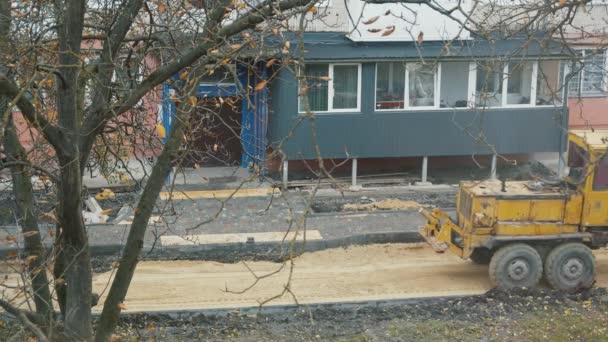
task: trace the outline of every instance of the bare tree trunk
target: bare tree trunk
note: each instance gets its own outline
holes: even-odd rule
[[[90,340],[92,335],[91,322],[91,308],[92,276],[90,260],[90,253],[86,231],[82,215],[81,184],[80,169],[77,157],[70,162],[63,160],[60,164],[62,168],[61,172],[60,199],[62,204],[59,222],[62,230],[61,237],[61,243],[65,273],[65,281],[67,288],[65,300],[65,321],[66,335],[72,340]]]
[[[8,161],[16,162],[11,168],[14,195],[16,202],[17,216],[25,241],[25,255],[28,262],[28,270],[31,281],[36,311],[50,323],[52,319],[53,311],[48,279],[46,272],[46,260],[44,248],[42,244],[37,218],[34,211],[33,191],[31,181],[31,173],[26,154],[19,140],[12,116],[8,110],[9,99],[0,97],[0,114],[8,113],[4,135],[4,146]],[[7,0],[0,0],[0,54],[4,55],[9,50],[10,14],[11,2]],[[0,71],[5,74],[8,70],[5,65],[0,62]]]
[[[43,317],[51,322],[53,312],[48,280],[46,272],[46,261],[44,248],[42,243],[36,215],[34,211],[33,196],[33,191],[31,181],[31,173],[29,167],[22,165],[16,165],[11,167],[14,195],[16,200],[18,221],[25,239],[25,255],[28,262],[28,270],[31,278],[34,300],[37,312]],[[4,145],[7,153],[9,163],[12,161],[27,163],[27,158],[23,149],[18,139],[12,117],[12,114],[8,121],[8,125],[6,129]],[[0,104],[0,112],[6,110],[6,105]]]
[[[60,169],[59,202],[60,202],[59,221],[61,233],[61,245],[65,270],[65,281],[67,288],[65,300],[65,329],[69,340],[92,340],[91,309],[92,275],[89,245],[82,213],[82,180],[79,161],[80,155],[78,144],[80,132],[80,122],[78,112],[78,82],[81,63],[79,58],[81,45],[86,0],[69,0],[59,6],[60,13],[58,29],[59,43],[59,66],[56,81],[58,85],[56,100],[59,124],[64,138],[62,146],[56,146]]]
[[[65,275],[66,265],[63,250],[63,246],[61,232],[61,226],[58,222],[56,226],[55,235],[55,239],[53,251],[54,253],[53,272],[54,284],[57,300],[62,316],[65,317],[66,313],[66,301],[67,287],[65,281]],[[60,213],[60,206],[58,206],[56,210]]]

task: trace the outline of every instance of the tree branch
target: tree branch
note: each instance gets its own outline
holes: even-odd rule
[[[35,335],[38,340],[39,341],[44,342],[48,342],[47,338],[39,327],[32,323],[26,316],[23,312],[19,312],[18,318],[19,318],[26,327],[30,329],[31,332]]]
[[[14,306],[8,302],[0,298],[0,307],[10,314],[16,317],[20,317],[22,315],[25,317],[31,322],[38,325],[44,325],[45,321],[41,316],[36,313],[29,311],[20,309]]]
[[[274,14],[283,10],[288,10],[308,4],[312,0],[284,0],[273,6],[273,0],[267,0],[257,8],[252,10],[215,33],[213,39],[202,44],[188,51],[175,61],[159,68],[154,71],[135,88],[125,100],[112,106],[93,110],[83,126],[80,144],[80,150],[83,154],[88,153],[93,144],[94,138],[103,128],[105,122],[113,117],[123,114],[132,108],[151,90],[177,73],[184,68],[194,63],[199,59],[207,54],[208,50],[225,41],[227,37],[231,37],[245,30],[253,28]],[[213,12],[213,18],[220,20],[219,12]],[[81,168],[87,160],[81,159]],[[222,11],[226,10],[222,7]]]
[[[39,115],[32,103],[23,96],[21,96],[19,87],[4,74],[0,74],[0,96],[5,96],[13,101],[17,98],[16,105],[30,124],[39,131],[42,132],[46,140],[56,149],[61,150],[61,147],[64,141],[62,134],[59,128],[49,123],[45,117]]]

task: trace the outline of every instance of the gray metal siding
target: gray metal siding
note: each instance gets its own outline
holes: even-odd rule
[[[531,58],[539,57],[546,58],[554,58],[570,54],[560,43],[549,38],[540,36],[535,39],[530,39],[529,37],[519,38],[487,40],[483,39],[457,40],[452,41],[448,48],[444,41],[424,41],[421,45],[414,42],[392,42],[388,41],[355,42],[347,38],[344,33],[316,32],[304,33],[304,57],[308,60],[357,60],[366,59],[409,58],[413,59],[428,58],[432,59],[437,57],[458,59],[467,58],[486,58],[490,57]],[[293,37],[292,54],[298,56],[300,52],[297,48],[300,37]]]
[[[375,63],[362,63],[362,86],[361,113],[316,114],[314,121],[315,129],[322,156],[326,158],[343,158],[347,156],[363,158],[380,157],[435,156],[486,154],[492,152],[488,145],[493,145],[499,153],[559,152],[560,138],[561,108],[545,107],[513,109],[490,109],[483,112],[472,110],[438,110],[383,112],[374,112],[375,90]],[[311,137],[311,125],[309,119],[303,119],[297,112],[297,88],[294,75],[285,68],[271,84],[272,90],[271,108],[273,108],[269,136],[270,141],[276,148],[276,143],[287,136],[298,121],[303,121],[282,149],[289,159],[311,159],[316,158]],[[485,141],[479,141],[480,135]]]

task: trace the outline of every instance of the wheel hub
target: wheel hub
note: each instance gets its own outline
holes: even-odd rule
[[[508,274],[510,278],[515,280],[520,281],[524,279],[529,276],[530,272],[530,266],[528,262],[524,260],[520,259],[516,259],[509,264],[508,269]]]
[[[563,276],[569,280],[576,280],[582,277],[584,270],[584,263],[580,259],[576,258],[571,258],[564,263],[562,267],[562,272]]]

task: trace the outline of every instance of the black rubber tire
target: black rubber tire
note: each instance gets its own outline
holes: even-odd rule
[[[592,287],[595,281],[595,258],[590,248],[581,243],[572,242],[559,245],[550,251],[545,261],[545,279],[553,288],[567,292],[571,292]]]
[[[486,248],[475,248],[469,257],[469,258],[473,263],[481,265],[486,265],[490,263],[492,256],[492,251]]]
[[[532,247],[526,244],[520,243],[515,243],[501,248],[492,256],[489,268],[489,274],[491,282],[498,288],[507,290],[517,288],[533,288],[537,286],[543,274],[543,265],[542,260],[538,252]]]

